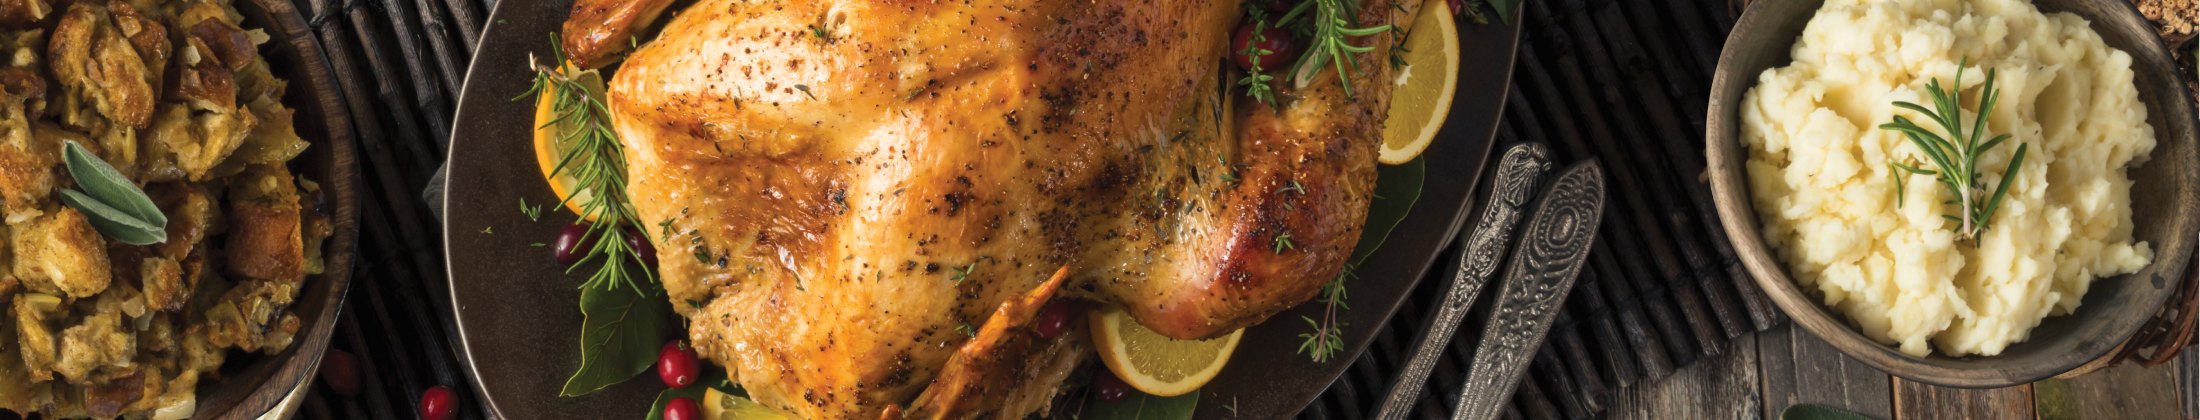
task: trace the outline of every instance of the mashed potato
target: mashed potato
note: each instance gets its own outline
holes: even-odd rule
[[[1928,340],[1947,356],[1996,355],[2011,343],[2023,341],[2044,317],[2073,312],[2093,279],[2136,271],[2154,256],[2147,243],[2133,244],[2127,165],[2143,164],[2156,141],[2133,82],[2130,56],[2106,45],[2085,19],[2065,12],[2046,16],[2025,0],[1828,0],[1792,48],[1793,64],[1765,71],[1741,102],[1743,141],[1751,151],[1747,169],[1764,236],[1801,286],[1817,288],[1827,305],[1839,309],[1869,337],[1917,357],[1929,353]],[[1988,114],[1988,135],[2013,134],[2007,143],[1984,153],[1978,162],[1987,189],[1998,183],[2019,143],[2031,145],[2005,200],[1978,240],[1958,240],[1958,223],[1941,218],[1958,212],[1953,192],[1930,176],[1894,172],[1889,160],[1935,170],[1925,155],[1897,132],[1877,128],[1899,114],[1940,133],[1941,127],[1920,114],[1890,105],[1897,100],[1933,106],[1925,85],[1934,78],[1949,86],[1964,58],[1970,59],[1961,86],[1968,128],[1987,67],[1997,69],[2001,100]],[[1904,204],[1898,207],[1893,175],[1906,177]]]

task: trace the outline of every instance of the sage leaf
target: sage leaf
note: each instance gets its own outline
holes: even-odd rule
[[[101,202],[90,196],[73,190],[60,190],[62,201],[70,207],[76,209],[86,217],[95,230],[108,237],[134,245],[147,245],[164,242],[167,236],[163,227],[157,227]]]
[[[97,201],[157,228],[165,228],[167,219],[151,201],[147,195],[126,177],[102,159],[90,152],[74,141],[67,141],[65,148],[65,165],[83,192]]]
[[[627,380],[653,367],[662,344],[676,335],[671,333],[673,312],[668,301],[654,284],[649,290],[654,293],[643,293],[631,287],[582,287],[580,305],[584,318],[581,333],[581,366],[563,386],[560,396],[580,396]],[[606,264],[631,264],[623,261],[613,261]]]
[[[1805,403],[1792,405],[1782,411],[1780,416],[1780,420],[1871,420],[1870,418],[1854,413],[1822,405]]]

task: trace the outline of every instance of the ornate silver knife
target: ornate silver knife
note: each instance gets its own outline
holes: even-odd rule
[[[1513,392],[1534,353],[1541,347],[1557,309],[1570,290],[1595,237],[1603,206],[1605,180],[1599,164],[1592,160],[1574,164],[1561,172],[1537,204],[1507,265],[1506,275],[1472,360],[1469,373],[1453,415],[1454,420],[1494,418]]]
[[[1522,208],[1528,204],[1540,179],[1550,166],[1547,148],[1539,143],[1521,143],[1508,147],[1495,171],[1489,200],[1468,236],[1463,237],[1458,267],[1448,293],[1435,315],[1427,319],[1423,326],[1424,333],[1413,346],[1415,350],[1398,379],[1388,389],[1375,419],[1400,420],[1407,418],[1424,384],[1480,289],[1495,272],[1522,214]]]

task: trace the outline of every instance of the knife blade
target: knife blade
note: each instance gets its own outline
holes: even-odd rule
[[[1489,200],[1469,234],[1461,237],[1459,264],[1447,294],[1435,315],[1425,319],[1422,334],[1413,346],[1414,352],[1396,381],[1390,385],[1374,419],[1401,420],[1407,418],[1429,375],[1449,344],[1454,332],[1481,288],[1495,272],[1522,214],[1522,208],[1530,202],[1542,176],[1550,166],[1548,150],[1543,144],[1530,142],[1511,145],[1502,156],[1495,170]]]
[[[1453,416],[1454,420],[1495,418],[1513,392],[1533,355],[1540,347],[1560,304],[1569,293],[1595,237],[1603,206],[1604,179],[1601,167],[1594,159],[1575,164],[1560,172],[1536,204],[1506,267],[1506,273],[1475,352]]]

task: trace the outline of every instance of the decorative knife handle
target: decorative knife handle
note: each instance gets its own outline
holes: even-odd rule
[[[1542,344],[1558,307],[1570,290],[1595,238],[1603,206],[1604,180],[1600,165],[1594,160],[1578,163],[1564,170],[1534,208],[1533,216],[1511,256],[1501,290],[1478,345],[1453,418],[1478,420],[1494,418],[1513,392],[1532,357]]]
[[[1429,375],[1481,287],[1495,271],[1521,215],[1541,177],[1550,166],[1548,150],[1541,143],[1514,144],[1504,153],[1496,170],[1489,200],[1468,236],[1462,237],[1460,264],[1443,303],[1435,315],[1424,321],[1423,334],[1414,345],[1414,353],[1397,380],[1390,386],[1374,418],[1384,420],[1405,420]]]

